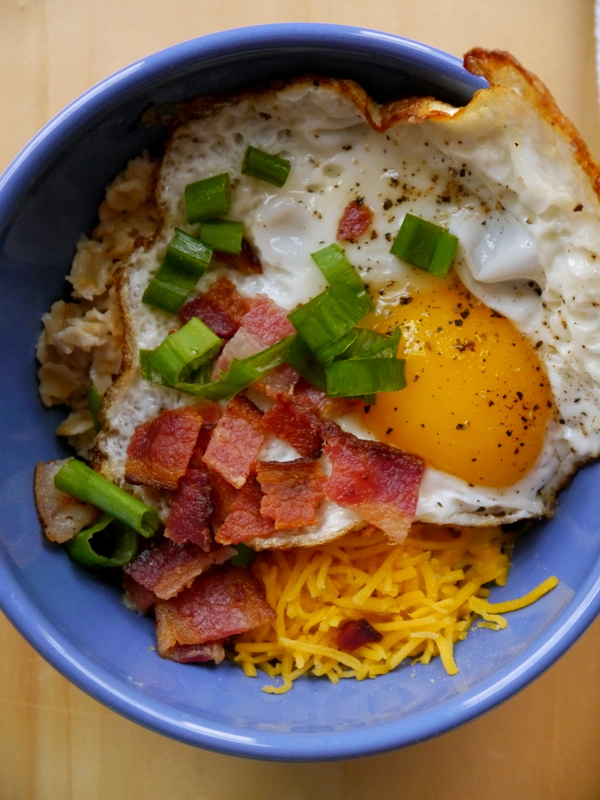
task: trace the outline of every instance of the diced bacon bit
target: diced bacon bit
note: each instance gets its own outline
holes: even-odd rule
[[[329,458],[333,470],[325,485],[325,493],[328,498],[342,506],[356,511],[362,519],[382,529],[390,539],[399,543],[406,537],[416,510],[419,488],[424,469],[424,461],[420,458],[384,443],[360,439],[352,434],[343,432],[336,423],[329,421],[323,425],[325,443],[324,452]]]
[[[268,462],[258,461],[257,466],[257,478],[264,496],[261,505],[261,513],[265,518],[273,520],[277,531],[284,530],[291,530],[297,527],[317,525],[318,521],[316,511],[324,495],[325,476],[318,461],[311,459],[297,459],[285,462]]]
[[[230,401],[223,415],[215,428],[203,458],[204,463],[210,468],[218,472],[237,489],[243,486],[255,463],[257,457],[266,437],[262,422],[263,413],[246,397],[239,395]]]
[[[244,329],[258,338],[264,347],[272,346],[286,337],[295,334],[295,329],[287,317],[287,312],[279,307],[268,297],[264,295],[258,295],[251,302],[250,309],[243,318],[241,324]]]
[[[236,555],[235,548],[221,547],[206,554],[198,546],[190,542],[180,545],[168,539],[164,539],[142,551],[135,560],[125,567],[123,571],[140,584],[153,592],[161,599],[168,599],[174,596],[187,586],[199,575],[215,564],[221,564]]]
[[[225,650],[222,642],[208,642],[203,644],[191,645],[176,645],[161,653],[162,657],[172,661],[185,664],[192,663],[204,663],[209,661],[213,661],[217,664],[221,663],[225,656]]]
[[[339,648],[343,650],[350,651],[354,650],[366,644],[378,642],[382,639],[382,634],[377,631],[365,618],[357,620],[350,620],[341,626],[336,638],[336,642]]]
[[[205,469],[202,459],[213,432],[223,412],[217,403],[210,403],[201,407],[201,411],[203,423],[197,439],[196,444],[189,462],[188,468]]]
[[[369,207],[364,205],[362,199],[357,199],[349,203],[346,207],[338,224],[337,237],[338,241],[351,241],[359,237],[367,231],[371,224],[373,219],[373,212]]]
[[[255,478],[251,477],[239,491],[233,501],[229,513],[224,522],[215,535],[216,541],[224,545],[234,545],[243,541],[259,537],[264,538],[274,533],[275,529],[272,522],[261,514],[261,506],[263,495],[260,487]]]
[[[262,274],[263,270],[262,265],[258,256],[248,241],[245,237],[242,241],[241,253],[237,254],[229,254],[218,251],[217,258],[223,264],[234,269],[244,275],[255,274]]]
[[[253,384],[252,389],[256,391],[263,392],[267,397],[276,398],[278,394],[282,393],[292,395],[294,388],[300,379],[300,375],[293,368],[286,364],[282,364],[265,374],[261,379]]]
[[[302,457],[315,458],[320,455],[322,448],[321,421],[311,403],[301,397],[291,397],[285,394],[280,394],[276,398],[274,403],[264,416],[263,423],[266,430],[292,445]]]
[[[210,551],[211,541],[211,533],[208,522],[213,510],[211,485],[206,467],[202,463],[200,468],[190,468],[179,480],[177,489],[173,495],[166,525],[165,536],[177,543],[193,542],[206,552]]]
[[[287,317],[287,313],[265,295],[258,295],[250,301],[249,309],[242,319],[240,328],[232,339],[226,344],[217,361],[213,373],[214,377],[227,369],[233,358],[244,358],[255,354],[275,344],[290,335],[294,334],[295,330]]]
[[[37,464],[35,472],[34,487],[36,506],[46,536],[51,542],[64,543],[73,537],[82,530],[92,524],[98,515],[98,510],[93,506],[82,502],[58,490],[54,485],[54,478],[57,473],[69,459],[63,459],[47,462],[41,462]]]
[[[276,614],[267,603],[264,594],[256,580],[248,570],[236,566],[226,570],[220,570],[200,577],[191,586],[169,601],[157,603],[156,608],[158,652],[164,657],[176,645],[193,645],[223,640],[230,636],[250,630],[274,618]]]
[[[234,487],[217,472],[209,469],[209,475],[212,487],[213,511],[210,518],[210,523],[215,531],[222,525],[229,514],[234,500],[240,491]]]
[[[178,312],[178,316],[184,323],[195,317],[200,319],[218,336],[223,339],[231,339],[239,328],[242,319],[249,307],[249,301],[241,296],[236,287],[227,277],[223,276],[217,279],[204,294],[184,305]]]
[[[127,572],[123,570],[122,575],[122,583],[125,594],[125,601],[128,606],[141,614],[146,614],[154,605],[159,599],[154,592],[139,583]]]
[[[330,398],[322,391],[314,387],[302,377],[294,387],[294,398],[311,407],[319,414],[321,418],[329,417],[337,417],[347,414],[359,411],[364,405],[362,400],[350,398]]]
[[[185,473],[196,443],[202,424],[202,417],[197,409],[190,407],[163,411],[158,417],[137,426],[128,446],[125,477],[128,482],[147,486],[158,489],[176,490],[179,480]]]

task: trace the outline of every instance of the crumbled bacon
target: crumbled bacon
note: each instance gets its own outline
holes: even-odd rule
[[[213,661],[217,664],[221,663],[225,656],[225,651],[222,642],[216,641],[201,644],[183,645],[176,645],[165,650],[161,655],[162,657],[176,662],[185,664],[192,663],[204,663],[209,661]]]
[[[256,627],[274,618],[275,613],[268,604],[258,583],[248,570],[234,567],[224,571],[217,571],[198,578],[192,585],[170,600],[157,603],[156,608],[158,651],[163,658],[176,645],[194,645],[222,640]]]
[[[275,530],[289,530],[299,527],[316,525],[318,521],[316,511],[324,495],[325,476],[317,460],[303,458],[285,462],[269,462],[259,461],[257,465],[257,478],[264,495],[261,505],[261,516],[274,521]]]
[[[240,491],[234,487],[217,472],[209,469],[209,475],[212,488],[212,496],[213,510],[210,519],[211,524],[215,530],[221,526],[230,512],[233,501]]]
[[[185,473],[196,443],[202,424],[202,417],[196,408],[186,407],[172,410],[165,410],[158,417],[137,426],[128,447],[125,479],[132,484],[140,484],[158,489],[176,490],[179,480]]]
[[[190,468],[179,480],[177,488],[173,495],[166,525],[165,536],[177,543],[193,542],[206,552],[210,551],[211,539],[211,533],[208,522],[213,510],[211,484],[206,467],[202,463],[201,468]]]
[[[258,256],[248,241],[244,238],[242,241],[241,253],[237,254],[222,253],[220,250],[217,255],[218,260],[228,266],[245,275],[254,274],[262,274],[263,270],[262,265]]]
[[[358,620],[352,620],[347,622],[341,626],[336,637],[336,641],[339,648],[343,650],[350,651],[354,650],[366,644],[380,641],[382,636],[366,619],[362,618]]]
[[[230,401],[223,415],[215,428],[203,458],[206,465],[218,472],[236,488],[240,488],[245,482],[254,464],[266,437],[262,424],[262,412],[246,397],[239,395]]]
[[[125,594],[125,599],[127,604],[138,612],[144,614],[149,611],[159,599],[154,592],[139,583],[125,570],[122,571],[122,583]]]
[[[394,541],[401,542],[407,534],[415,514],[419,488],[424,468],[423,459],[386,444],[369,440],[364,440],[341,430],[337,424],[329,421],[323,424],[325,444],[324,451],[331,463],[332,472],[325,486],[325,494],[330,500],[355,511],[366,521],[380,528]]]
[[[241,359],[255,354],[277,343],[287,336],[295,334],[295,330],[287,318],[287,313],[265,295],[259,295],[250,301],[249,309],[242,319],[240,327],[234,337],[226,344],[217,360],[213,373],[213,377],[226,370],[234,358]]]
[[[151,591],[162,600],[173,597],[193,581],[193,579],[215,564],[221,564],[233,557],[236,553],[235,548],[221,547],[207,553],[191,542],[181,545],[168,539],[164,539],[142,551],[135,560],[124,568],[124,572],[132,577],[135,581]]]
[[[266,413],[263,420],[265,429],[277,437],[286,441],[293,446],[302,457],[315,458],[319,456],[322,448],[321,421],[312,404],[301,396],[291,396],[282,393],[277,396],[274,403]]]
[[[239,328],[242,319],[249,307],[249,301],[241,296],[236,287],[227,277],[222,276],[217,279],[204,294],[184,305],[178,312],[178,316],[184,323],[195,317],[200,319],[218,336],[223,339],[231,339]]]
[[[337,237],[338,241],[351,241],[357,238],[366,232],[370,226],[374,217],[372,209],[364,205],[362,201],[354,200],[347,205],[338,224]]]
[[[215,536],[216,541],[224,545],[234,545],[246,540],[252,539],[257,537],[264,538],[274,533],[275,528],[272,522],[261,514],[261,506],[263,495],[260,486],[254,477],[250,477],[234,498],[228,515]]]

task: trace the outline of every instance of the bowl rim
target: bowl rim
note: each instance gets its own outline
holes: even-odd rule
[[[258,732],[227,725],[204,725],[198,720],[146,695],[141,703],[139,691],[120,681],[75,648],[29,599],[12,570],[0,563],[0,608],[25,639],[53,666],[80,689],[132,721],[180,741],[225,754],[283,761],[320,761],[365,756],[415,744],[469,722],[513,696],[541,674],[581,636],[600,611],[600,575],[591,574],[574,595],[573,600],[550,622],[535,642],[523,650],[514,662],[478,685],[477,689],[447,701],[443,709],[429,708],[408,719],[353,731],[312,734]],[[105,108],[108,97],[122,98],[166,72],[176,73],[208,57],[272,45],[293,47],[309,42],[338,47],[341,39],[347,47],[376,47],[397,57],[401,49],[408,60],[434,72],[442,66],[474,91],[486,82],[465,72],[459,58],[419,42],[396,35],[358,27],[316,23],[282,23],[241,28],[205,35],[164,49],[131,64],[93,86],[50,120],[13,160],[0,178],[0,228],[8,223],[22,193],[60,146],[64,148],[64,135],[73,135]]]

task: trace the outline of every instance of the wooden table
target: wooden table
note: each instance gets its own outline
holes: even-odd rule
[[[213,754],[168,740],[119,717],[76,689],[44,662],[4,618],[0,622],[0,800],[119,800],[125,798],[196,800],[363,800],[374,796],[396,800],[596,800],[600,794],[600,619],[561,661],[525,691],[483,718],[435,740],[394,753],[347,762],[312,764],[273,764]],[[0,167],[4,167],[41,125],[89,86],[143,55],[197,35],[248,24],[290,21],[336,22],[385,30],[417,39],[459,55],[475,45],[509,50],[551,87],[561,107],[576,123],[598,158],[600,153],[592,0],[380,0],[376,3],[354,0],[169,0],[2,0],[0,23],[0,116],[4,121],[0,143]]]

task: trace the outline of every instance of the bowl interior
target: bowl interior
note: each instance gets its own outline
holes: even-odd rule
[[[597,614],[600,544],[596,533],[600,496],[594,490],[600,466],[585,467],[562,495],[559,510],[554,519],[536,526],[517,548],[508,587],[494,591],[494,599],[522,595],[550,574],[560,577],[560,586],[537,604],[511,615],[509,627],[500,633],[479,629],[456,648],[460,674],[450,679],[439,663],[402,669],[373,681],[343,681],[335,687],[324,679],[301,679],[288,695],[272,696],[260,691],[268,678],[247,679],[237,667],[184,666],[161,660],[154,651],[154,624],[124,609],[118,591],[77,567],[58,549],[43,541],[33,502],[32,479],[35,462],[63,456],[68,452],[53,434],[63,411],[44,409],[38,399],[34,348],[42,315],[55,299],[68,296],[67,275],[78,238],[92,229],[106,184],[133,154],[159,148],[165,134],[161,126],[139,127],[137,118],[150,102],[181,101],[203,93],[222,92],[267,79],[309,72],[355,78],[380,101],[408,94],[432,94],[455,103],[464,103],[485,82],[466,73],[457,59],[421,45],[384,34],[338,26],[292,25],[260,27],[214,35],[174,47],[131,66],[86,94],[58,116],[29,144],[0,180],[0,327],[4,344],[0,352],[0,460],[0,605],[28,640],[65,675],[89,693],[132,719],[183,741],[239,755],[287,759],[318,759],[362,755],[413,743],[458,725],[491,708],[533,679],[575,640]]]

